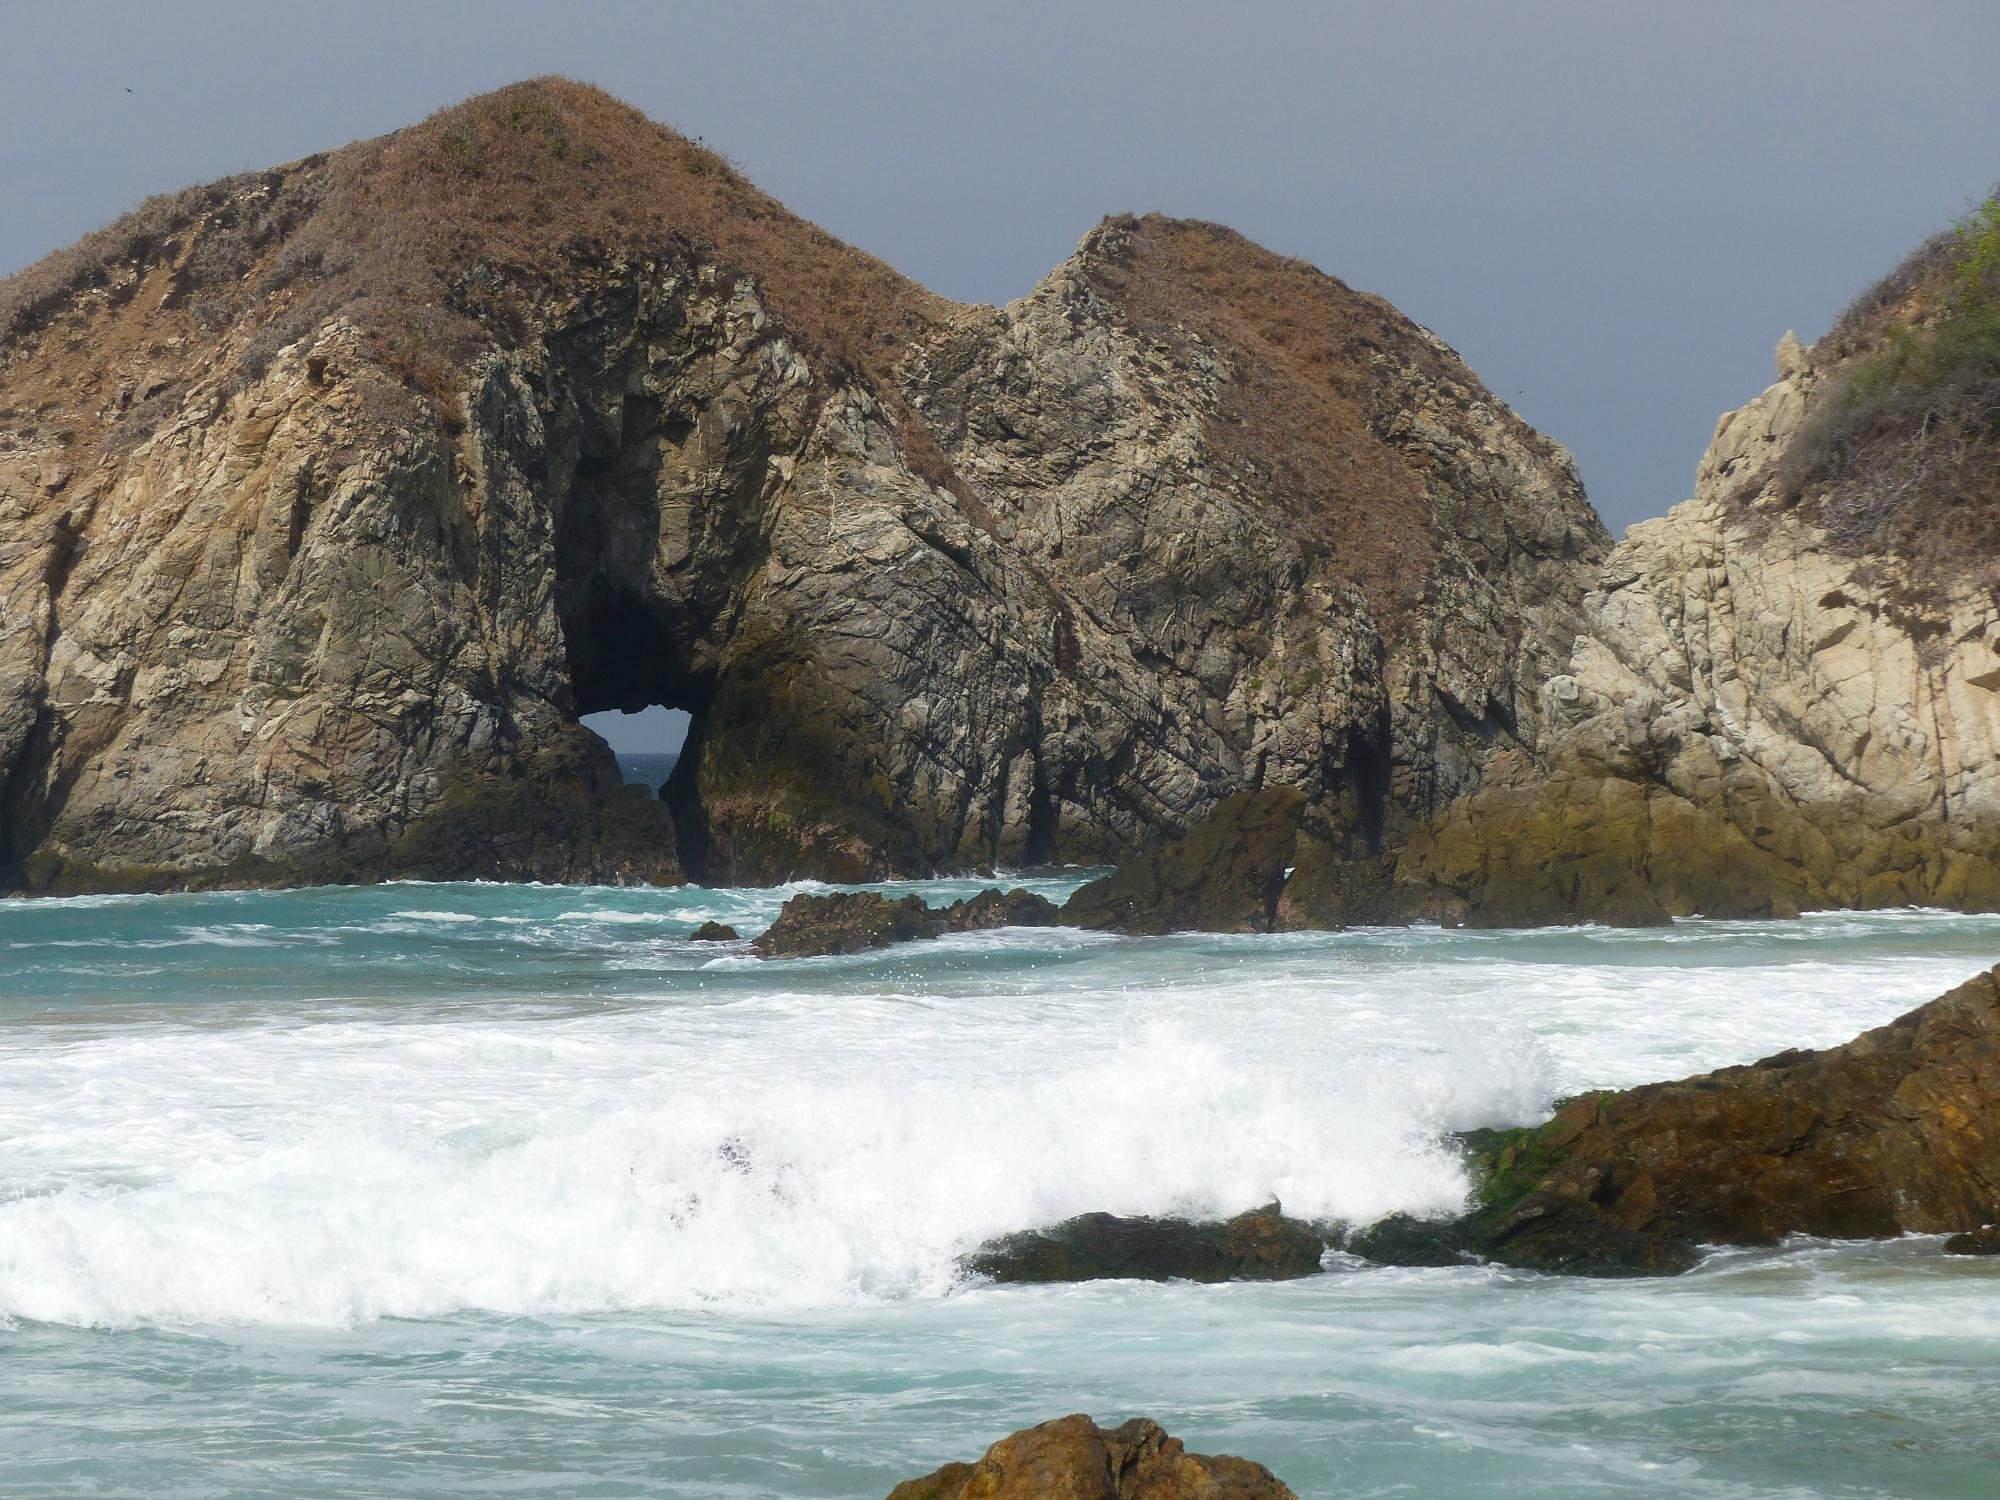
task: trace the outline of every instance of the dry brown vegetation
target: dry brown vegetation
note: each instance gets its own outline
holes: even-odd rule
[[[1376,353],[1428,363],[1427,375],[1443,375],[1443,363],[1411,324],[1381,299],[1357,292],[1304,262],[1276,255],[1221,225],[1151,216],[1108,220],[1088,269],[1100,290],[1123,306],[1136,329],[1171,346],[1184,347],[1190,334],[1224,354],[1228,371],[1207,435],[1212,448],[1239,480],[1290,512],[1309,541],[1326,550],[1337,571],[1362,589],[1379,618],[1396,618],[1417,604],[1434,556],[1432,521],[1420,473],[1376,431],[1391,414]]]
[[[1804,512],[1844,549],[1899,557],[1911,563],[1919,592],[1953,581],[2000,582],[2000,199],[1994,199],[1952,231],[1934,237],[1852,304],[1813,352],[1825,378],[1807,420],[1787,450],[1776,477],[1780,499]]]
[[[238,358],[251,377],[277,350],[336,314],[353,319],[384,364],[418,388],[439,395],[469,351],[517,336],[578,265],[693,251],[754,272],[767,306],[799,343],[824,359],[878,376],[952,305],[800,218],[748,183],[726,160],[588,85],[547,77],[479,96],[396,133],[282,167],[160,197],[0,285],[0,368],[45,336],[64,311],[95,295],[116,302],[160,268],[169,269],[175,301],[207,332],[256,320]]]

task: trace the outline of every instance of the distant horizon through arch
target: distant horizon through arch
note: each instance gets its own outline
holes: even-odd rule
[[[692,720],[691,714],[683,709],[652,705],[637,711],[604,710],[581,716],[582,725],[606,741],[616,755],[677,754],[683,748]]]

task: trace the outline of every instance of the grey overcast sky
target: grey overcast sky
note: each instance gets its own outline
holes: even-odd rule
[[[1716,415],[1769,383],[1773,344],[1788,326],[1815,337],[1848,299],[2000,179],[2000,4],[1993,0],[1376,0],[1372,3],[964,2],[817,4],[408,0],[186,0],[174,5],[0,0],[0,274],[15,270],[156,192],[391,129],[470,93],[543,71],[588,78],[718,148],[793,208],[952,297],[1001,302],[1025,292],[1105,212],[1157,210],[1218,220],[1388,298],[1451,342],[1527,419],[1570,446],[1613,531],[1682,499]]]

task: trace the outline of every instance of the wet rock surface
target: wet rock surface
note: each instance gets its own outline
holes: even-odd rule
[[[1461,1265],[1473,1257],[1457,1219],[1420,1219],[1399,1212],[1346,1235],[1339,1246],[1345,1252],[1381,1266],[1427,1267]]]
[[[1769,1244],[1793,1233],[1846,1239],[1976,1230],[2000,1218],[2000,972],[1995,970],[1837,1048],[1781,1053],[1752,1064],[1672,1082],[1578,1097],[1535,1130],[1475,1133],[1470,1139],[1485,1205],[1463,1225],[1484,1253],[1524,1263],[1570,1258],[1658,1258],[1662,1270],[1682,1257],[1674,1242]],[[1648,1237],[1648,1244],[1620,1241],[1622,1233]]]
[[[977,1462],[948,1464],[928,1476],[898,1484],[887,1500],[1295,1500],[1294,1492],[1261,1465],[1239,1457],[1193,1455],[1151,1419],[1136,1418],[1108,1430],[1079,1413],[1015,1433],[995,1444]]]
[[[1973,1256],[2000,1255],[2000,1225],[1986,1225],[1974,1230],[1966,1231],[1948,1237],[1944,1242],[1942,1248],[1945,1254]]]
[[[1109,1279],[1222,1281],[1294,1279],[1319,1273],[1328,1237],[1315,1225],[1285,1217],[1275,1204],[1219,1222],[1088,1213],[1047,1228],[1009,1235],[986,1244],[961,1262],[966,1271],[1001,1282],[1070,1282]]]
[[[1048,926],[1056,922],[1057,908],[1046,897],[1018,888],[1008,892],[994,887],[940,909],[931,907],[915,894],[894,898],[873,892],[800,893],[788,899],[770,928],[753,941],[754,950],[763,958],[806,957],[853,953],[903,942],[936,938],[948,932],[983,930],[1006,926]]]
[[[952,931],[976,931],[1008,926],[1025,927],[1043,927],[1057,924],[1060,913],[1055,904],[1047,898],[1021,888],[1006,891],[990,888],[950,905],[944,912],[946,927]]]
[[[689,941],[698,942],[726,942],[740,940],[740,935],[734,927],[714,920],[702,922],[689,936]]]
[[[773,924],[753,941],[755,951],[764,958],[807,957],[854,953],[898,943],[940,936],[946,929],[944,916],[914,894],[894,899],[872,892],[835,892],[823,894],[802,893],[788,899]]]

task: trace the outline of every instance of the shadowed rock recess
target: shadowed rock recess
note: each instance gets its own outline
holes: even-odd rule
[[[1565,663],[1604,534],[1563,451],[1519,422],[1441,342],[1375,299],[1208,223],[1110,218],[1037,288],[1005,309],[948,303],[789,214],[716,157],[587,86],[546,79],[484,95],[390,136],[162,198],[0,286],[0,883],[62,891],[416,876],[739,882],[1121,860],[1181,832],[1234,790],[1295,787],[1343,853],[1372,853],[1477,785],[1496,751],[1537,752],[1545,678]],[[662,802],[621,786],[613,758],[578,717],[656,703],[689,711],[693,734]]]

